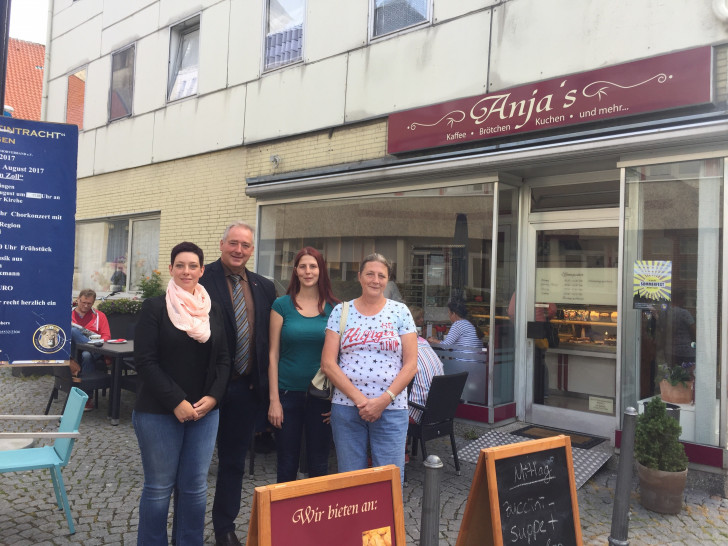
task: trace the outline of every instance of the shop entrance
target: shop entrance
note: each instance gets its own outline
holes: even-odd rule
[[[527,344],[526,418],[531,423],[611,437],[617,425],[618,405],[617,327],[619,234],[618,219],[611,211],[569,211],[568,215],[562,212],[539,214],[538,224],[532,218],[528,233],[529,271],[526,332]]]

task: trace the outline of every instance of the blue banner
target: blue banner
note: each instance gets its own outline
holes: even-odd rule
[[[74,125],[44,123],[10,118],[0,118],[0,363],[23,364],[31,362],[68,360],[70,353],[72,286],[75,244],[76,179],[78,128]]]

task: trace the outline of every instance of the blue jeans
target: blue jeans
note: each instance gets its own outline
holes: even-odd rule
[[[358,407],[339,404],[332,404],[331,424],[336,451],[339,472],[367,469],[367,447],[370,447],[373,466],[393,464],[400,468],[400,478],[403,483],[404,477],[405,449],[409,418],[407,410],[385,410],[377,421],[370,423],[360,418]]]
[[[95,371],[97,362],[104,362],[104,358],[102,355],[94,354],[88,351],[82,351],[81,362],[79,362],[81,369],[81,376],[83,376],[84,372]],[[72,326],[71,331],[72,344],[71,342],[71,357],[75,359],[77,354],[76,343],[89,343],[90,339],[82,333],[80,329],[73,327]]]
[[[239,512],[246,455],[250,445],[255,425],[259,403],[256,391],[251,389],[251,381],[249,377],[244,377],[228,384],[227,390],[220,404],[220,420],[217,445],[219,462],[212,516],[214,531],[218,537],[235,530],[235,520]]]
[[[179,495],[175,509],[177,516],[176,545],[203,544],[204,524],[207,495],[207,477],[214,449],[220,411],[215,409],[198,421],[180,423],[173,414],[156,414],[134,411],[131,417],[139,444],[144,474],[144,484],[139,507],[139,519],[137,544],[146,546],[153,545],[168,546],[167,523],[170,500],[173,489],[177,488]]]
[[[283,412],[283,423],[281,429],[276,429],[277,461],[277,482],[281,483],[295,480],[297,476],[303,432],[305,431],[307,465],[309,477],[314,477],[326,475],[328,471],[328,459],[331,442],[331,426],[323,422],[321,414],[330,411],[331,403],[327,400],[322,400],[307,396],[306,392],[281,390],[279,394]]]

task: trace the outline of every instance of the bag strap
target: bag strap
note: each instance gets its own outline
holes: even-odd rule
[[[341,337],[343,337],[348,317],[349,309],[349,301],[343,302],[341,316],[339,326],[339,332]]]

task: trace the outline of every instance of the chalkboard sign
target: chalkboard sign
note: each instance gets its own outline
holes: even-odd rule
[[[556,545],[569,546],[582,544],[578,507],[572,462],[570,439],[566,435],[530,441],[481,450],[456,546],[491,544],[502,545]]]
[[[399,467],[389,465],[384,467],[374,468],[255,488],[254,497],[246,546],[318,546],[329,543],[363,545],[361,546],[405,545],[404,519]]]

